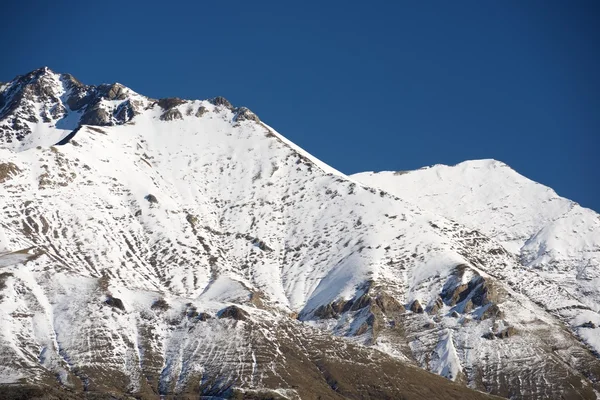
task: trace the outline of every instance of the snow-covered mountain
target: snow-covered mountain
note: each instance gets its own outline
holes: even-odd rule
[[[564,320],[578,336],[584,340],[596,353],[600,355],[600,327],[592,327],[600,325],[600,215],[556,194],[552,189],[523,177],[504,163],[493,160],[465,161],[455,166],[438,165],[414,171],[367,173],[356,174],[351,177],[362,183],[385,190],[420,207],[464,224],[483,233],[498,242],[508,251],[517,257],[527,273],[506,279],[509,284]]]
[[[488,395],[467,388],[513,398],[598,398],[600,389],[600,362],[594,339],[599,336],[597,286],[598,216],[589,210],[577,211],[585,233],[570,233],[562,239],[582,247],[552,245],[552,226],[562,226],[558,214],[578,207],[563,199],[552,201],[548,211],[536,195],[493,200],[518,210],[514,232],[508,219],[494,230],[485,229],[485,210],[478,208],[461,216],[422,200],[436,189],[412,182],[409,196],[394,176],[384,185],[367,174],[349,178],[296,147],[244,107],[234,107],[222,97],[206,101],[146,98],[121,85],[85,86],[73,78],[43,68],[0,86],[0,381],[4,390],[55,391],[65,398],[83,391],[154,398],[167,395],[254,398],[483,398]],[[498,184],[510,190],[522,177],[511,180],[500,174]],[[472,178],[456,173],[456,186]],[[472,202],[484,205],[487,191]],[[585,263],[582,273],[573,277],[572,271]],[[453,194],[441,193],[451,206]]]

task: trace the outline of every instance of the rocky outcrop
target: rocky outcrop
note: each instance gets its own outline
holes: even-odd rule
[[[424,312],[424,310],[419,300],[414,300],[409,307],[409,310],[413,312],[413,313],[417,313],[419,314]]]
[[[232,305],[227,307],[220,311],[217,315],[219,319],[227,318],[232,319],[239,321],[243,321],[247,320],[248,316],[247,312],[246,312],[239,307],[235,306],[236,305]]]
[[[158,118],[163,121],[182,120],[183,116],[181,112],[177,109],[170,109],[166,111]]]
[[[167,111],[172,109],[180,105],[185,103],[186,101],[182,99],[175,97],[171,97],[173,98],[165,98],[159,99],[157,103],[163,110]]]
[[[245,121],[249,121],[260,122],[260,121],[259,117],[247,108],[245,107],[240,107],[236,109],[236,114],[234,118],[234,121],[238,122]]]
[[[15,176],[21,172],[21,171],[14,163],[8,162],[6,163],[0,163],[0,183],[6,182],[7,181],[13,176]]]
[[[430,314],[434,314],[438,313],[440,309],[444,306],[443,298],[439,296],[427,307],[426,311]]]
[[[129,94],[128,89],[122,85],[118,83],[112,84],[102,84],[97,87],[97,96],[109,100],[126,100]]]
[[[144,197],[149,203],[154,204],[158,204],[158,201],[156,197],[152,194],[149,194]]]
[[[385,326],[399,326],[402,316],[406,310],[396,299],[380,287],[374,285],[373,282],[368,282],[358,289],[357,293],[352,299],[346,300],[340,299],[326,305],[322,305],[311,313],[301,313],[299,318],[302,320],[309,318],[324,319],[334,319],[352,321],[346,330],[338,333],[348,336],[360,336],[368,334],[364,339],[365,343],[374,343],[379,334]]]
[[[106,301],[105,299],[105,304],[106,304],[114,308],[121,309],[119,310],[125,311],[125,308],[123,303],[121,299],[111,296],[113,295],[108,295]]]
[[[107,111],[100,103],[94,105],[87,109],[85,113],[81,116],[80,123],[83,125],[108,126],[113,125],[112,114]]]
[[[477,310],[476,315],[479,319],[498,318],[502,315],[500,310],[497,304],[500,299],[497,289],[495,285],[490,278],[485,278],[481,276],[475,271],[464,265],[457,265],[452,274],[446,281],[440,294],[440,299],[445,304],[453,307],[453,311],[460,313],[470,313]],[[467,273],[471,276],[467,283],[463,283]]]
[[[233,107],[231,103],[226,99],[224,97],[218,96],[210,100],[211,104],[215,105],[216,106],[222,106],[229,109],[233,109]]]
[[[486,332],[482,337],[489,340],[496,339],[505,339],[513,336],[518,333],[517,332],[517,331],[514,327],[510,326],[501,330],[494,333],[495,332]]]
[[[201,117],[208,112],[208,109],[205,107],[204,106],[200,106],[195,114],[195,116],[199,118]]]

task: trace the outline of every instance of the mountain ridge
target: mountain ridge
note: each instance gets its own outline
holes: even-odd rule
[[[573,327],[545,303],[510,281],[533,276],[517,256],[484,234],[407,199],[349,178],[295,146],[244,107],[234,107],[222,97],[209,100],[149,99],[125,88],[98,92],[75,111],[69,106],[54,116],[50,111],[65,103],[50,80],[50,89],[38,88],[16,102],[1,89],[0,122],[6,135],[0,135],[0,165],[12,165],[0,189],[3,206],[0,222],[0,242],[10,253],[0,255],[3,276],[0,303],[2,375],[10,382],[48,382],[75,390],[156,396],[203,394],[224,397],[261,390],[285,398],[331,397],[375,398],[417,395],[419,386],[415,380],[403,389],[396,384],[410,376],[402,366],[418,366],[475,389],[506,397],[543,398],[558,396],[597,397],[600,372],[598,358],[590,353],[582,333],[597,328]],[[364,364],[363,354],[377,372],[363,379],[364,367],[351,378],[334,365]],[[436,381],[436,389],[423,385],[422,390],[465,390],[464,386]],[[313,393],[296,375],[309,374],[320,389]],[[78,118],[69,129],[61,129],[59,122],[73,113]],[[542,276],[538,290],[547,291],[556,283]],[[558,295],[556,301],[580,311],[578,298],[568,303]],[[284,344],[302,365],[285,358]],[[394,373],[383,385],[387,360]],[[85,114],[98,116],[89,124],[80,123]],[[78,128],[76,134],[59,146],[54,146]],[[17,104],[11,113],[4,113],[8,103]],[[40,99],[35,92],[54,94]]]

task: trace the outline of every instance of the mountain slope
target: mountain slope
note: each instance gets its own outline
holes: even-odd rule
[[[600,353],[600,328],[591,328],[600,324],[600,215],[558,195],[551,189],[521,176],[505,164],[494,160],[466,161],[455,166],[438,165],[414,171],[400,172],[361,173],[353,175],[353,179],[368,185],[382,189],[425,209],[458,221],[495,239],[508,251],[517,256],[529,273],[527,278],[513,279],[512,286],[525,293],[549,310],[561,316],[596,352]]]
[[[287,141],[246,108],[236,108],[220,97],[209,101],[153,100],[117,85],[83,86],[73,95],[65,77],[43,68],[3,86],[0,104],[0,126],[5,126],[0,144],[0,163],[6,172],[0,186],[0,234],[2,277],[0,308],[0,354],[3,382],[54,382],[78,390],[141,394],[148,396],[198,393],[224,397],[260,391],[287,398],[399,398],[484,396],[448,381],[430,378],[417,365],[469,387],[504,396],[524,398],[573,397],[595,398],[600,380],[600,362],[555,316],[507,283],[524,272],[518,258],[486,235],[394,196],[357,183],[319,161]],[[57,108],[62,111],[44,121],[43,112]],[[74,130],[60,128],[69,120]]]

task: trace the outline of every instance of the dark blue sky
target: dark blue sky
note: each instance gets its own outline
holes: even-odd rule
[[[205,1],[34,2],[12,1],[2,3],[0,80],[5,81],[45,64],[57,72],[70,72],[88,85],[118,81],[150,97],[210,98],[220,94],[235,104],[250,107],[267,123],[317,157],[347,174],[367,170],[406,170],[437,163],[454,164],[467,159],[494,158],[506,162],[523,175],[550,186],[561,195],[600,211],[600,2],[596,0],[371,2]]]

